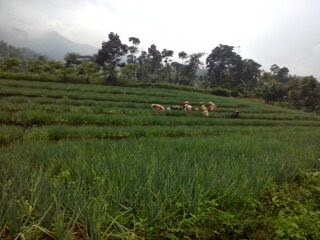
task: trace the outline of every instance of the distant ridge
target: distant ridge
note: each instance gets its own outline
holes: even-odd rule
[[[8,30],[0,29],[0,39],[3,40],[9,44],[18,47],[25,47],[30,49],[42,55],[46,56],[50,59],[59,60],[63,60],[64,56],[69,52],[76,52],[85,55],[90,55],[94,54],[98,52],[98,48],[85,44],[76,43],[64,37],[55,31],[50,31],[36,37],[30,36],[30,34],[25,31],[18,28],[13,28]]]

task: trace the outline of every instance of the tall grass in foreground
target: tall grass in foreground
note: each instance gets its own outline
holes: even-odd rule
[[[319,166],[320,151],[318,143],[320,131],[297,131],[289,130],[271,134],[265,131],[246,134],[234,132],[214,137],[200,138],[123,140],[119,141],[88,141],[51,143],[46,141],[24,142],[6,149],[2,149],[0,175],[1,194],[0,199],[0,229],[8,228],[13,235],[23,234],[31,239],[32,234],[44,232],[57,238],[70,236],[71,232],[77,232],[87,239],[101,239],[109,237],[120,237],[139,236],[149,238],[157,238],[178,236],[183,229],[187,234],[188,228],[200,225],[199,229],[219,232],[219,227],[214,225],[217,219],[212,215],[217,208],[221,211],[227,210],[239,213],[250,206],[250,202],[273,183],[282,183],[294,177],[301,170],[312,169]],[[205,216],[206,222],[199,221]]]

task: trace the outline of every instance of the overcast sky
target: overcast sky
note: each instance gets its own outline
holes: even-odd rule
[[[267,69],[274,63],[288,67],[292,74],[314,75],[320,78],[320,0],[315,0],[9,0],[0,0],[0,27],[17,27],[32,33],[37,33],[50,30],[55,30],[65,37],[73,41],[100,47],[102,41],[107,39],[108,32],[117,32],[125,43],[130,36],[140,37],[142,49],[146,50],[153,42],[161,49],[165,48],[174,50],[176,54],[183,50],[189,53],[198,52],[209,52],[220,43],[236,46],[241,46],[237,51],[241,53],[243,58],[251,58],[260,63]]]

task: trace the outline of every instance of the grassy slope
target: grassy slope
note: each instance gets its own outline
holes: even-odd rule
[[[30,240],[48,234],[56,238],[71,237],[95,239],[113,238],[199,238],[218,239],[247,237],[260,238],[273,237],[294,239],[289,229],[293,222],[301,234],[295,239],[314,238],[318,232],[307,235],[306,227],[296,219],[287,222],[286,214],[297,215],[294,211],[285,213],[281,219],[278,211],[265,206],[271,201],[258,201],[262,194],[276,186],[292,180],[302,171],[320,168],[319,155],[320,120],[318,116],[263,104],[256,100],[225,98],[199,93],[165,89],[122,88],[80,84],[66,84],[24,81],[0,80],[0,114],[1,174],[0,186],[3,190],[0,196],[0,236],[23,236]],[[188,116],[183,112],[154,113],[150,108],[151,103],[179,104],[188,99],[192,105],[197,105],[202,101],[215,101],[219,109],[208,118],[203,118],[198,112]],[[230,119],[229,115],[237,106],[241,110],[240,119]],[[314,214],[317,208],[314,204],[306,210]],[[277,190],[271,193],[271,200],[282,192]],[[315,218],[309,220],[309,226],[313,226]],[[319,182],[313,181],[315,187]]]

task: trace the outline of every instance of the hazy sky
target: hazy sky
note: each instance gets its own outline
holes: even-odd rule
[[[276,63],[281,66],[287,66],[293,74],[312,74],[320,78],[320,0],[314,0],[159,0],[9,0],[0,0],[0,27],[17,27],[32,33],[50,30],[54,30],[73,41],[100,47],[102,41],[107,39],[107,34],[112,31],[118,33],[125,43],[130,36],[140,37],[141,47],[146,50],[148,46],[154,43],[161,49],[165,48],[174,50],[176,54],[183,50],[189,53],[196,52],[209,52],[220,43],[242,47],[239,50],[243,58],[251,58],[262,64],[265,69],[269,68],[271,64]]]

